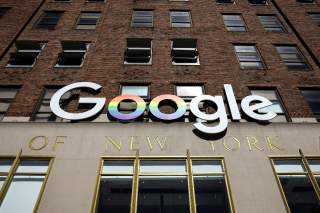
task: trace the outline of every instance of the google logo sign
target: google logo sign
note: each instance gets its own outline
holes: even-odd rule
[[[193,115],[203,120],[193,124],[195,128],[204,133],[211,134],[221,133],[227,129],[228,123],[227,113],[222,96],[201,95],[192,99],[190,105],[190,110]],[[98,97],[80,97],[79,102],[81,104],[94,104],[94,107],[87,111],[74,113],[63,110],[60,105],[61,97],[68,92],[75,89],[89,89],[96,91],[102,88],[101,85],[91,82],[77,82],[66,86],[58,90],[52,97],[50,103],[50,108],[55,115],[62,118],[70,120],[83,120],[94,116],[101,112],[104,107],[106,102],[106,98]],[[152,115],[160,120],[171,121],[181,118],[186,113],[187,105],[183,99],[177,96],[169,94],[165,94],[153,98],[149,104],[149,110]],[[133,95],[123,95],[113,98],[108,105],[108,111],[111,116],[122,121],[126,121],[133,120],[141,116],[144,112],[147,106],[145,102],[141,97]],[[261,96],[251,95],[243,98],[241,102],[241,109],[247,116],[258,121],[267,121],[272,119],[277,115],[274,112],[258,113],[258,110],[272,105],[271,101]],[[225,84],[224,89],[231,115],[232,120],[240,120],[241,116],[231,84]],[[169,114],[161,112],[158,105],[163,101],[171,101],[175,103],[177,107],[175,112]],[[118,110],[118,107],[121,102],[129,100],[136,102],[136,107],[134,111],[129,113],[123,113]],[[216,107],[216,111],[210,115],[200,110],[199,104],[203,102],[208,102],[213,103]],[[217,121],[216,126],[209,126],[205,121]]]

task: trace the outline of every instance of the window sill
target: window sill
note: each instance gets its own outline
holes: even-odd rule
[[[31,68],[35,65],[6,65],[7,68]]]

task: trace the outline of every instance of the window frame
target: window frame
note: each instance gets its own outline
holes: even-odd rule
[[[320,27],[320,11],[318,12],[309,12],[307,13],[310,18],[312,21],[312,23],[319,27]],[[319,16],[319,18],[315,18],[312,16],[317,15]],[[319,19],[319,21],[315,21],[318,19]]]
[[[58,55],[58,57],[54,66],[56,68],[82,68],[86,60],[87,55],[90,47],[90,42],[82,41],[62,41],[61,44],[61,50]],[[82,63],[79,65],[60,65],[59,66],[58,61],[60,54],[63,54],[64,52],[69,53],[67,52],[74,53],[84,53],[82,60]],[[63,47],[63,42],[80,42],[85,43],[86,47],[86,50],[64,50]]]
[[[154,26],[154,10],[152,9],[133,9],[132,13],[131,22],[130,26],[134,28],[153,28]],[[138,12],[140,11],[145,11],[145,12],[147,11],[152,12],[151,25],[152,26],[134,26],[134,24],[135,22],[134,23],[135,18],[134,20],[135,14],[133,13]],[[146,23],[145,21],[144,23]]]
[[[302,87],[298,89],[300,90],[302,97],[303,95],[303,98],[305,102],[308,106],[311,112],[313,113],[314,117],[317,121],[318,122],[320,122],[320,113],[317,113],[313,112],[313,111],[309,103],[309,102],[305,96],[304,97],[303,91],[318,91],[320,95],[320,88],[306,87]]]
[[[1,110],[0,113],[0,123],[5,118],[7,113],[10,109],[12,103],[15,99],[18,93],[20,92],[21,86],[0,86],[0,92],[3,89],[11,89],[16,90],[14,97],[12,99],[6,98],[1,98],[0,96],[0,104],[2,101],[6,101],[10,100],[9,105],[7,109],[3,114]],[[3,117],[1,116],[2,114],[3,116]]]
[[[224,157],[200,156],[191,156],[189,151],[187,151],[187,156],[139,156],[138,151],[135,157],[129,156],[102,156],[100,160],[100,164],[97,172],[96,181],[96,185],[95,190],[92,201],[92,212],[96,212],[98,205],[99,198],[101,177],[110,175],[115,177],[115,174],[103,174],[103,168],[104,162],[109,160],[124,161],[129,160],[133,161],[133,174],[116,174],[116,176],[132,176],[132,191],[130,204],[130,208],[131,212],[138,209],[138,194],[139,188],[138,184],[140,176],[176,176],[187,177],[188,198],[189,204],[189,213],[194,213],[196,210],[196,197],[194,185],[194,176],[205,175],[201,173],[193,175],[192,168],[192,163],[194,160],[205,161],[219,161],[221,164],[224,173],[205,173],[211,175],[223,175],[225,183],[225,190],[227,197],[227,203],[231,213],[235,213],[235,208],[234,208],[232,192],[230,188],[230,182],[228,172],[225,161]],[[162,161],[185,161],[186,170],[186,174],[178,173],[141,173],[139,167],[141,160]]]
[[[171,10],[169,11],[170,21],[170,27],[173,28],[191,28],[193,25],[192,17],[191,12],[190,10]],[[183,12],[188,13],[188,17],[190,20],[191,21],[187,23],[187,22],[182,23],[188,25],[190,26],[173,26],[176,24],[180,24],[180,22],[174,22],[172,21],[173,17],[172,18],[172,13],[176,13],[174,12]]]
[[[39,18],[33,27],[34,29],[39,30],[55,30],[64,14],[65,11],[61,10],[44,10]],[[40,25],[40,22],[44,19],[42,18],[46,18],[45,15],[49,13],[56,13],[60,15],[57,21],[53,27],[52,28],[50,27],[40,27],[43,26],[51,26],[49,25]]]
[[[130,49],[143,50],[148,50],[150,49],[150,58],[149,62],[145,63],[138,62],[130,63],[125,60],[125,55],[123,59],[123,64],[126,65],[150,65],[148,66],[152,65],[153,57],[153,39],[151,38],[127,38],[126,43],[126,48],[124,54],[126,53],[127,49],[128,49],[132,48]],[[145,39],[150,40],[150,48],[147,47],[128,47],[128,39]]]
[[[15,50],[15,52],[11,52],[11,54],[18,53],[18,52],[25,53],[38,53],[34,60],[34,63],[31,65],[13,65],[8,62],[7,61],[6,67],[11,68],[30,68],[34,67],[37,62],[37,61],[40,56],[42,52],[46,48],[47,44],[47,42],[41,41],[17,41],[20,42],[32,42],[39,43],[40,46],[41,44],[41,49],[39,50],[19,50],[16,45]],[[9,59],[10,61],[11,57],[11,55]]]
[[[266,64],[265,63],[263,58],[259,49],[255,43],[251,44],[252,43],[235,43],[231,44],[233,45],[234,52],[238,62],[240,69],[245,71],[252,70],[266,70],[267,68]],[[244,62],[240,60],[238,53],[236,50],[236,46],[253,47],[255,48],[256,56],[261,60],[259,61],[243,61],[246,62],[256,62],[261,63],[261,67],[252,67],[248,68],[242,67],[241,63]],[[247,53],[249,52],[244,52]]]
[[[193,66],[191,65],[199,66],[200,64],[200,57],[198,47],[198,39],[186,38],[180,38],[176,39],[172,39],[170,40],[171,46],[171,51],[175,49],[193,50],[197,51],[197,62],[193,63],[177,63],[172,60],[173,59],[172,55],[170,56],[172,65],[177,66],[181,66],[179,65],[183,66],[187,65],[188,66]],[[187,47],[185,48],[173,48],[174,40],[181,40],[179,39],[183,40],[188,39],[192,40],[196,40],[196,47],[194,48]]]
[[[22,150],[20,150],[17,154],[16,156],[0,156],[0,160],[3,159],[9,159],[13,160],[9,172],[7,172],[7,175],[3,184],[2,188],[0,188],[0,204],[4,200],[14,176],[26,176],[24,175],[33,176],[43,176],[44,178],[34,206],[33,208],[33,212],[37,212],[38,209],[42,198],[52,169],[55,158],[51,156],[31,156],[25,155],[27,156],[22,156]],[[20,162],[24,160],[31,161],[36,161],[47,160],[48,164],[46,172],[17,172],[18,167]],[[0,175],[4,174],[0,172]]]
[[[251,3],[252,0],[248,0],[248,3],[252,6],[262,6],[269,5],[268,0],[265,1],[267,2],[263,3]]]
[[[190,100],[198,96],[179,96],[177,91],[178,87],[201,87],[202,93],[201,95],[204,95],[205,93],[205,89],[204,84],[175,84],[174,87],[174,94],[179,97],[185,100]]]
[[[278,52],[278,56],[289,71],[307,71],[312,70],[312,68],[308,61],[306,57],[297,45],[293,44],[274,44],[274,49],[275,47],[277,54]],[[277,48],[279,47],[294,47],[296,51],[295,54],[297,55],[297,53],[302,60],[303,61],[297,61],[297,60],[293,62],[286,62],[281,55],[284,54],[288,54],[293,55],[294,53],[280,53]],[[305,64],[305,68],[290,68],[287,63],[303,63]]]
[[[309,180],[318,199],[320,199],[320,187],[316,181],[314,176],[316,175],[320,175],[320,173],[313,173],[310,168],[308,161],[313,159],[320,160],[320,157],[316,156],[305,156],[300,152],[301,156],[268,156],[272,169],[274,177],[275,177],[278,187],[278,189],[282,198],[283,202],[288,213],[292,212],[291,211],[283,188],[281,184],[279,176],[284,175],[305,175]],[[274,161],[276,160],[297,160],[301,161],[303,166],[305,170],[304,172],[283,172],[277,173]]]
[[[86,30],[90,31],[91,30],[96,30],[99,24],[101,19],[102,13],[101,11],[80,11],[80,13],[77,19],[75,27],[75,30]],[[84,15],[85,14],[99,14],[98,18],[94,20],[96,20],[96,21],[95,25],[89,24],[79,24],[81,19],[82,19],[82,15]],[[94,26],[94,28],[90,29],[91,28],[86,29],[82,29],[78,27],[80,26]],[[91,19],[93,19],[92,17]]]
[[[286,33],[287,31],[285,27],[282,22],[276,14],[255,14],[257,15],[259,20],[265,31],[272,33]],[[263,23],[261,19],[261,17],[275,17],[276,20],[278,25],[280,26],[278,27],[266,27]],[[281,31],[271,31],[266,29],[266,28],[279,29],[281,29]]]
[[[224,24],[225,30],[228,32],[236,32],[240,33],[243,32],[247,32],[248,30],[248,28],[243,16],[242,13],[221,13],[222,17],[222,20]],[[243,24],[243,26],[227,25],[226,24],[224,17],[226,16],[238,16],[240,17]],[[239,28],[244,28],[244,31],[234,30],[229,30],[228,27]]]
[[[120,95],[124,95],[122,94],[123,88],[123,87],[130,86],[136,86],[147,87],[147,96],[138,96],[140,97],[146,100],[146,99],[150,99],[150,85],[148,84],[132,84],[122,83],[124,84],[120,84],[119,93]]]

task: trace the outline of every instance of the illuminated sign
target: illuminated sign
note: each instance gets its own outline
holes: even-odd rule
[[[221,96],[200,95],[192,99],[190,105],[190,112],[194,115],[204,121],[197,121],[194,125],[195,128],[204,133],[211,134],[215,134],[220,133],[226,130],[228,125],[228,121],[226,109],[224,103],[223,97]],[[74,113],[68,112],[62,109],[59,103],[62,96],[66,93],[74,89],[91,89],[95,91],[101,89],[101,85],[91,82],[78,82],[66,86],[57,91],[52,97],[50,103],[50,107],[53,113],[59,117],[70,120],[81,120],[89,118],[98,114],[104,107],[106,102],[106,98],[80,97],[79,102],[81,104],[94,104],[94,107],[87,111]],[[149,110],[152,115],[161,120],[170,121],[178,119],[182,117],[186,113],[187,105],[183,99],[174,95],[166,94],[158,96],[151,100],[149,106]],[[134,120],[142,115],[146,109],[146,103],[141,97],[133,95],[123,95],[112,99],[108,105],[108,111],[111,116],[122,121]],[[258,113],[258,110],[272,105],[271,101],[261,96],[251,95],[243,98],[241,102],[241,110],[249,117],[258,121],[267,121],[272,119],[277,115],[274,112]],[[231,115],[233,120],[240,120],[241,116],[231,84],[225,84],[224,89]],[[170,114],[164,113],[160,111],[159,106],[160,102],[169,100],[172,101],[176,104],[177,108],[175,112]],[[118,109],[119,104],[125,100],[130,100],[136,102],[136,109],[130,113],[121,113]],[[210,114],[204,113],[198,105],[203,102],[208,102],[213,103],[216,107],[216,112]],[[208,125],[205,121],[218,121],[217,125],[213,126]]]

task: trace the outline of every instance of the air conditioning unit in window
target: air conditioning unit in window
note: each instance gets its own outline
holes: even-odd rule
[[[267,0],[249,0],[249,3],[252,4],[266,4],[267,2]]]

